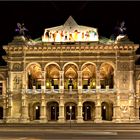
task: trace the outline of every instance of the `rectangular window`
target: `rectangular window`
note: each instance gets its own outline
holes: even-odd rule
[[[0,95],[2,95],[3,87],[1,86],[3,86],[1,82],[0,85]]]

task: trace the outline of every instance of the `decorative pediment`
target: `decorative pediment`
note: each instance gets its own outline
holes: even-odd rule
[[[45,42],[80,42],[93,41],[91,42],[95,41],[98,41],[98,33],[96,28],[85,26],[78,25],[74,19],[70,16],[63,25],[50,28],[45,29],[44,34],[42,37],[42,41]]]

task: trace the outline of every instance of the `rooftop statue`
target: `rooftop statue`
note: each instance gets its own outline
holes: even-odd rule
[[[119,26],[118,26],[115,28],[117,32],[117,37],[116,35],[115,43],[120,42],[121,42],[127,39],[128,41],[128,38],[126,32],[125,22],[123,21],[122,21]]]
[[[25,27],[23,22],[21,25],[20,23],[17,23],[17,28],[15,29],[16,33],[17,31],[20,36],[25,36],[25,32],[28,31]]]
[[[119,35],[125,35],[126,34],[125,30],[126,32],[126,27],[124,26],[125,24],[124,20],[123,23],[122,21],[119,28],[118,26]]]

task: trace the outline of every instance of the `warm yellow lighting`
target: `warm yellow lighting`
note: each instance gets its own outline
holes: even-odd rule
[[[44,35],[42,37],[42,41],[47,42],[69,42],[74,41],[72,42],[79,41],[77,42],[82,41],[97,41],[99,40],[98,37],[97,29],[92,27],[82,26],[78,25],[71,16],[65,23],[64,25],[54,27],[45,29]],[[69,25],[70,24],[72,25]]]
[[[50,84],[49,83],[48,81],[46,84],[46,85],[48,88]]]
[[[93,86],[94,88],[95,86],[95,82],[94,80],[92,84]]]
[[[37,111],[39,109],[37,105],[36,108]]]
[[[103,106],[104,111],[106,108],[106,106]]]
[[[72,106],[69,106],[69,109],[72,110]]]

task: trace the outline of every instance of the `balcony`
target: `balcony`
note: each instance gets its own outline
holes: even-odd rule
[[[60,93],[60,89],[28,89],[27,88],[26,93],[31,94],[39,94],[43,93],[48,94],[52,94],[52,93],[56,94]],[[105,94],[103,93],[107,94],[110,93],[114,93],[117,91],[114,89],[82,89],[82,93],[85,94],[89,94],[102,93]],[[78,89],[65,89],[63,90],[65,94],[77,94],[78,93]]]

